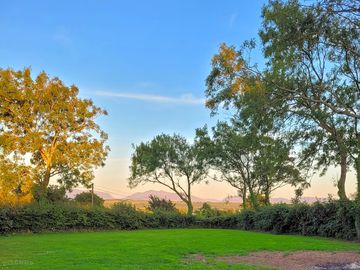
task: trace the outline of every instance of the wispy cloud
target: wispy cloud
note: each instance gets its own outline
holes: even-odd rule
[[[155,95],[139,93],[114,92],[101,91],[97,91],[96,94],[97,96],[112,97],[128,99],[139,100],[147,102],[151,102],[169,104],[174,104],[197,105],[202,105],[205,103],[205,99],[195,97],[191,94],[182,95],[178,97],[163,96],[159,95]]]
[[[231,14],[231,15],[228,22],[230,28],[232,28],[234,25],[238,16],[238,14],[236,13],[235,13]]]
[[[52,37],[52,38],[54,41],[63,45],[67,45],[71,43],[72,40],[71,40],[69,32],[67,28],[63,27],[58,27]]]

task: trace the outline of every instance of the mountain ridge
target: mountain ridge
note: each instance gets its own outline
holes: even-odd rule
[[[126,196],[120,196],[115,193],[101,191],[95,190],[94,193],[101,197],[105,200],[114,200],[118,199],[127,200],[132,200],[145,201],[149,200],[150,195],[156,196],[162,199],[170,200],[176,202],[181,200],[177,194],[175,193],[162,190],[149,190],[141,192],[136,192],[130,195]],[[192,202],[223,202],[238,203],[242,203],[242,198],[239,196],[229,196],[222,199],[207,198],[203,198],[196,196],[192,196]],[[291,203],[291,199],[287,198],[280,197],[271,198],[271,203],[287,203],[287,204]],[[309,197],[302,197],[301,201],[309,203],[313,203],[317,201],[322,201],[326,199],[324,198],[313,197],[307,196]],[[78,194],[82,192],[86,192],[87,190],[74,189],[72,192],[67,193],[68,198],[74,198]]]

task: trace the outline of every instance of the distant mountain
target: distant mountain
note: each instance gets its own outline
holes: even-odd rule
[[[154,190],[150,190],[143,192],[137,192],[125,197],[120,196],[115,194],[111,194],[111,192],[104,192],[95,190],[95,194],[101,197],[105,200],[109,200],[120,199],[131,200],[148,201],[151,194],[158,197],[164,199],[170,200],[176,202],[181,200],[178,195],[172,192],[163,191],[163,190],[158,191]],[[202,198],[196,196],[192,196],[192,202],[224,202],[237,203],[242,204],[242,198],[239,196],[229,196],[224,199],[220,199]],[[326,200],[325,198],[309,197],[303,197],[302,202],[313,203],[317,201],[321,201]],[[271,203],[287,203],[287,204],[291,203],[291,200],[287,198],[283,198],[279,197],[280,198],[271,198]],[[88,190],[75,189],[71,192],[67,193],[68,198],[74,198],[78,194]]]
[[[124,199],[129,200],[145,200],[147,201],[149,199],[150,195],[156,196],[160,198],[169,200],[174,201],[181,201],[181,200],[177,194],[169,192],[164,191],[160,191],[151,190],[143,192],[138,192],[124,198]],[[194,196],[192,196],[192,201],[195,202],[218,202],[221,200],[213,199],[206,199]]]
[[[117,199],[116,198],[118,197],[115,197],[109,193],[95,190],[94,193],[105,200]],[[76,195],[81,193],[83,192],[87,192],[90,190],[86,190],[74,189],[72,191],[67,193],[66,196],[72,199],[75,198]]]
[[[313,203],[317,201],[322,201],[326,200],[325,198],[309,197],[302,197],[301,200],[302,202]],[[228,202],[237,203],[242,203],[242,197],[238,196],[230,196],[226,198],[222,201]],[[278,203],[283,203],[290,204],[291,202],[291,200],[287,198],[283,198],[279,197],[281,198],[272,198],[270,199],[271,203],[275,204]]]

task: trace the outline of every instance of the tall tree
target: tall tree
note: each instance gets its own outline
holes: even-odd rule
[[[193,211],[192,196],[192,186],[204,180],[208,171],[208,166],[202,150],[197,143],[189,144],[186,139],[178,135],[171,136],[163,134],[157,136],[149,142],[143,143],[135,147],[130,168],[131,172],[131,176],[129,179],[129,185],[133,188],[143,183],[156,183],[164,186],[175,192],[182,201],[186,203],[188,210],[188,215],[191,215]]]
[[[213,69],[208,78],[207,85],[208,107],[215,108],[221,104],[242,106],[241,98],[250,88],[253,92],[257,82],[263,88],[266,104],[263,110],[280,124],[282,132],[297,131],[297,137],[303,148],[303,156],[308,165],[314,160],[317,168],[323,168],[322,174],[331,164],[340,166],[340,177],[338,181],[338,194],[341,199],[346,199],[345,184],[348,168],[351,163],[357,164],[359,140],[358,121],[360,117],[359,82],[359,41],[360,34],[358,25],[359,21],[359,10],[353,1],[326,0],[306,6],[295,0],[285,1],[270,1],[263,11],[263,26],[260,33],[266,63],[265,70],[259,70],[256,65],[251,64],[243,49],[222,45],[218,54],[213,57]],[[250,42],[244,47],[253,48],[254,44]]]
[[[82,99],[78,97],[79,89],[75,86],[66,86],[58,77],[50,78],[45,72],[41,72],[34,80],[31,76],[30,69],[26,68],[22,71],[15,71],[11,69],[4,69],[0,70],[0,129],[0,140],[4,148],[9,153],[26,156],[31,154],[31,163],[36,173],[34,179],[42,188],[44,194],[51,177],[55,177],[65,187],[70,188],[80,183],[87,184],[93,179],[93,169],[99,166],[103,166],[109,150],[106,145],[107,135],[95,122],[95,118],[107,112],[94,105],[90,99]]]
[[[332,163],[340,166],[341,172],[338,184],[338,194],[341,199],[346,199],[345,184],[348,167],[350,162],[349,158],[350,154],[347,144],[349,136],[349,127],[355,127],[354,123],[360,115],[357,109],[356,84],[351,77],[358,72],[359,62],[351,51],[359,40],[359,30],[351,31],[345,27],[338,18],[334,18],[333,14],[317,5],[313,5],[309,7],[303,6],[297,1],[272,1],[263,11],[264,24],[260,34],[264,47],[265,56],[268,60],[268,67],[264,78],[271,84],[271,95],[282,100],[287,112],[306,121],[312,128],[314,136],[316,130],[326,139],[322,145],[322,150],[331,160],[324,161],[324,154],[318,161],[327,165]],[[337,46],[342,43],[341,47]]]
[[[245,207],[249,198],[252,207],[256,209],[259,205],[259,195],[264,195],[265,199],[265,204],[270,204],[270,196],[273,191],[286,185],[298,186],[299,185],[306,186],[306,181],[301,175],[300,170],[295,167],[294,159],[290,154],[290,149],[285,142],[279,139],[274,139],[265,135],[260,135],[253,132],[246,132],[246,130],[224,122],[219,122],[213,129],[212,136],[208,133],[207,128],[197,129],[197,140],[203,147],[206,151],[206,156],[215,172],[214,178],[220,180],[228,182],[229,184],[238,189],[243,201],[243,207]]]

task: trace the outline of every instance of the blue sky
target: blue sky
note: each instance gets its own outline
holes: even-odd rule
[[[179,133],[189,138],[193,137],[195,128],[216,123],[216,118],[211,118],[209,112],[203,104],[206,77],[210,70],[210,60],[221,42],[238,45],[245,40],[256,37],[261,23],[261,9],[266,1],[260,0],[228,0],[222,1],[208,0],[118,1],[3,1],[0,19],[0,67],[19,69],[30,66],[34,75],[43,70],[53,76],[58,76],[67,84],[74,84],[78,86],[82,97],[92,98],[96,104],[108,110],[109,116],[99,119],[101,126],[109,135],[109,144],[112,150],[106,167],[97,172],[95,183],[123,194],[132,192],[126,187],[131,144],[147,140],[160,133]],[[220,197],[237,191],[223,185],[220,193],[217,185],[198,188],[198,194]],[[257,52],[254,59],[261,61],[261,52]],[[227,115],[221,115],[217,118],[223,118]]]

